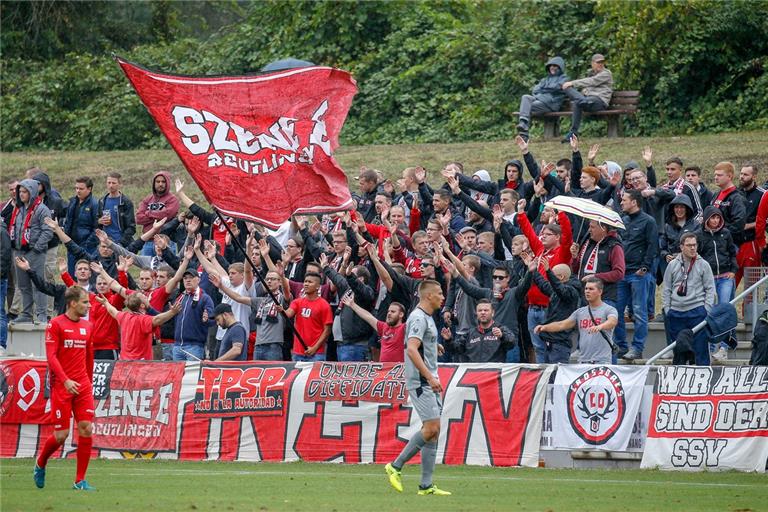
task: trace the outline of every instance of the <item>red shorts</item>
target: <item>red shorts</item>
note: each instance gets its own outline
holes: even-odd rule
[[[51,391],[51,413],[54,426],[54,430],[68,430],[70,425],[70,418],[74,413],[75,423],[82,421],[93,421],[94,413],[94,403],[92,385],[90,382],[80,382],[79,394],[75,395],[71,394],[61,385],[54,386]]]

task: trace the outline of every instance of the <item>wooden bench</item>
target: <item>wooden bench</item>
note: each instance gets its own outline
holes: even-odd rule
[[[622,116],[634,116],[638,111],[638,104],[640,97],[639,91],[614,91],[608,109],[595,112],[582,111],[582,117],[604,117],[607,121],[607,137],[614,138],[622,136],[623,128],[621,121]],[[533,114],[532,118],[544,120],[544,139],[560,138],[560,118],[569,117],[573,114],[569,99],[562,104],[562,111]],[[513,114],[519,115],[519,111]]]

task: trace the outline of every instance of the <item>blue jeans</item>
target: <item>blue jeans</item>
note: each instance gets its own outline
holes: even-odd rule
[[[665,315],[665,327],[667,339],[667,345],[676,340],[679,333],[684,329],[692,329],[706,318],[706,310],[704,306],[701,306],[688,311],[677,311],[670,308]],[[707,339],[706,329],[703,329],[694,336],[693,350],[695,355],[695,361],[697,365],[710,365],[710,360]]]
[[[527,316],[527,322],[531,341],[534,347],[536,358],[536,363],[547,363],[547,354],[546,345],[539,335],[534,332],[534,328],[538,325],[545,324],[546,309],[538,306],[529,306]]]
[[[204,345],[200,344],[187,344],[183,345],[179,344],[173,344],[173,361],[194,361],[203,360],[205,355]]]
[[[715,280],[715,285],[717,300],[718,303],[730,302],[735,296],[735,289],[736,287],[735,278],[716,277]],[[728,346],[725,342],[721,342],[718,344],[709,344],[710,352],[714,352],[721,348],[728,350]]]
[[[293,362],[306,362],[325,361],[326,357],[325,353],[321,353],[317,354],[317,353],[313,356],[300,355],[295,353],[291,353]]]
[[[357,345],[353,344],[343,345],[339,344],[337,347],[337,360],[340,362],[360,362],[368,360],[368,349],[367,345]]]
[[[506,356],[505,363],[520,363],[520,347],[518,343],[514,348],[510,349],[506,352]]]
[[[622,349],[629,349],[626,337],[626,326],[623,313],[631,297],[634,325],[634,338],[631,345],[637,352],[642,353],[646,341],[648,330],[647,305],[647,297],[648,289],[646,276],[639,276],[632,272],[627,274],[623,280],[618,283],[617,290],[617,299],[618,323],[614,333],[614,339],[617,346]]]
[[[648,317],[655,314],[656,284],[656,275],[659,265],[659,259],[658,257],[654,259],[651,267],[647,273],[646,276],[648,288],[647,306]]]
[[[0,279],[0,347],[5,348],[7,347],[7,334],[8,318],[6,310],[6,298],[8,282],[8,278]]]
[[[570,360],[571,348],[565,345],[558,343],[552,343],[550,348],[547,352],[547,363],[554,364],[561,363],[568,364]]]
[[[268,344],[255,345],[254,350],[254,359],[261,361],[281,361],[283,358],[282,344],[278,343],[266,343]]]
[[[174,361],[173,352],[174,344],[168,343],[161,343],[162,357],[162,361]]]

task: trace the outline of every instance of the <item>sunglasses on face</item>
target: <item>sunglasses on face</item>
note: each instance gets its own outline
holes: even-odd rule
[[[493,280],[503,280],[507,278],[507,276],[505,275],[493,275]]]
[[[431,266],[434,267],[435,265],[431,263],[427,262],[421,262],[420,266],[423,268]]]

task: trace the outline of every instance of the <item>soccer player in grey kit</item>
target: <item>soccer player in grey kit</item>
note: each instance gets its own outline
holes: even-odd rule
[[[406,326],[405,372],[406,384],[413,406],[422,421],[422,429],[414,435],[394,462],[387,464],[385,469],[392,487],[400,493],[403,489],[401,475],[402,468],[415,454],[421,451],[422,476],[417,494],[446,496],[452,493],[437,488],[431,480],[436,460],[437,445],[440,429],[440,417],[442,410],[442,388],[437,371],[438,347],[438,330],[431,315],[442,306],[444,299],[440,284],[432,280],[425,280],[419,286],[418,293],[420,301],[418,306],[409,316]]]

